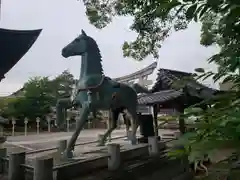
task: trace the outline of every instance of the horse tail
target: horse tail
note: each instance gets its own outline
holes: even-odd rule
[[[131,87],[138,93],[136,94],[141,93],[151,93],[146,87],[142,86],[137,83],[134,83]]]

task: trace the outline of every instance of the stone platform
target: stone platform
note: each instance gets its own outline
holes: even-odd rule
[[[8,153],[11,153],[21,151],[25,151],[27,154],[26,164],[32,165],[34,160],[39,157],[49,156],[54,158],[54,164],[57,165],[67,163],[67,162],[61,160],[58,152],[57,151],[58,142],[61,140],[70,139],[72,132],[64,132],[60,133],[47,133],[36,135],[22,136],[8,137],[6,143],[3,145],[8,148]],[[96,147],[97,143],[96,142],[98,134],[102,134],[106,130],[99,130],[93,129],[95,130],[84,130],[80,135],[77,141],[78,146],[76,146],[74,154],[75,158],[71,161],[76,161],[94,158],[106,155],[107,151],[106,147]],[[121,139],[112,140],[111,143],[116,143],[121,144],[121,150],[128,150],[132,148],[135,148],[143,146],[143,143],[135,146],[130,145],[129,141],[124,140],[124,138],[119,138]],[[112,138],[120,137],[124,137],[125,133],[125,129],[118,129],[120,130],[115,130],[113,134],[112,133]],[[159,130],[160,136],[166,134],[173,134],[175,131],[163,130]]]

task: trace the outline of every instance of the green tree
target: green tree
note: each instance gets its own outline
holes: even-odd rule
[[[22,113],[25,117],[29,117],[30,119],[34,119],[37,117],[42,117],[48,113],[50,112],[50,107],[54,100],[54,98],[51,93],[51,90],[50,81],[48,77],[35,77],[30,79],[27,83],[25,83],[23,88],[24,90],[24,97],[20,100],[22,101],[17,102],[16,106],[20,109]]]
[[[23,87],[23,96],[19,97],[4,98],[0,101],[0,105],[1,113],[6,117],[13,117],[21,119],[24,119],[24,117],[28,117],[30,120],[34,120],[37,117],[43,117],[49,113],[52,106],[55,106],[57,99],[64,97],[70,97],[72,89],[72,86],[76,81],[73,76],[69,71],[65,71],[55,78],[51,80],[47,77],[34,77],[25,83]]]
[[[6,117],[15,117],[19,115],[20,113],[18,112],[19,108],[17,108],[16,104],[22,100],[22,97],[4,97],[6,98],[2,98],[0,101],[1,116]]]
[[[158,58],[158,51],[161,46],[162,42],[166,39],[173,30],[179,30],[187,28],[188,21],[185,15],[185,11],[182,7],[180,10],[175,7],[181,4],[176,0],[166,0],[152,1],[148,0],[144,1],[120,0],[101,1],[99,0],[83,0],[86,7],[86,14],[91,24],[100,29],[106,27],[112,20],[114,16],[132,16],[134,19],[133,23],[130,27],[131,30],[135,31],[138,35],[135,41],[129,42],[124,42],[122,47],[125,57],[132,57],[137,60],[142,60],[151,53],[154,58]]]
[[[220,51],[213,56],[209,58],[209,63],[216,63],[219,67],[217,73],[210,72],[206,72],[202,69],[198,69],[199,74],[199,78],[207,78],[212,76],[215,81],[224,78],[223,82],[232,81],[235,85],[235,90],[230,92],[217,95],[215,98],[203,103],[209,103],[211,107],[202,111],[188,113],[187,117],[193,115],[197,116],[199,120],[196,124],[196,129],[194,132],[185,134],[182,138],[186,148],[190,154],[190,159],[202,158],[205,153],[209,153],[217,149],[222,148],[230,147],[239,152],[240,148],[239,138],[240,136],[240,95],[239,91],[240,79],[239,75],[240,51],[240,0],[162,0],[152,1],[148,0],[144,1],[120,0],[101,1],[99,0],[84,0],[86,7],[86,13],[91,23],[98,28],[103,28],[110,22],[114,16],[133,16],[134,21],[130,29],[138,33],[136,41],[132,42],[125,42],[123,46],[124,56],[129,56],[141,61],[148,55],[152,54],[156,59],[158,56],[158,50],[161,46],[162,41],[171,33],[173,29],[177,30],[186,28],[189,22],[194,21],[202,23],[201,44],[206,46],[215,45],[219,47]]]
[[[50,84],[51,84],[52,94],[55,98],[55,100],[59,99],[60,98],[66,97],[70,97],[70,96],[72,92],[72,88],[73,86],[76,82],[73,75],[67,70],[65,70],[58,76],[52,80]],[[57,101],[53,102],[56,103],[56,102]]]
[[[156,59],[158,56],[158,50],[161,46],[161,44],[169,35],[174,29],[177,30],[185,29],[192,20],[203,22],[202,31],[202,43],[206,45],[212,44],[216,42],[219,44],[225,44],[224,48],[221,49],[221,53],[213,57],[210,62],[222,63],[226,61],[221,59],[226,59],[229,54],[234,54],[235,58],[240,55],[236,51],[239,46],[238,41],[239,43],[239,2],[236,0],[185,0],[181,1],[177,0],[162,0],[152,1],[148,0],[144,1],[120,0],[101,1],[99,0],[83,0],[86,7],[86,14],[93,25],[98,28],[103,28],[109,24],[114,16],[133,16],[134,21],[130,29],[138,33],[138,35],[136,40],[132,42],[125,42],[123,45],[124,56],[129,56],[141,61],[148,55],[152,54]],[[231,66],[232,70],[236,66],[236,62]],[[214,22],[208,20],[213,17]],[[207,28],[211,26],[211,30]],[[209,22],[214,24],[209,24]]]
[[[17,97],[8,97],[3,100],[2,105],[2,115],[9,118],[14,117],[22,120],[26,117],[27,117],[31,120],[35,120],[36,117],[42,117],[51,111],[50,110],[51,103],[54,99],[50,93],[50,82],[48,78],[46,77],[40,78],[42,77],[34,77],[24,84],[23,89],[23,96]]]

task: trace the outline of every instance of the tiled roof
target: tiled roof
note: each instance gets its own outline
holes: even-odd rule
[[[207,87],[193,79],[193,77],[191,77],[195,74],[184,72],[174,70],[164,69],[160,68],[162,69],[157,70],[159,71],[158,74],[157,81],[153,87],[151,92],[155,92],[163,90],[172,89],[178,90],[183,89],[183,87],[176,88],[178,87],[174,86],[174,83],[180,80],[185,79],[184,83],[183,81],[184,87],[184,89],[188,91],[187,92],[190,96],[194,96],[202,99],[209,98],[209,97],[214,95],[217,91],[217,90]]]
[[[149,94],[144,94],[139,96],[138,99],[138,104],[141,105],[150,105],[164,103],[171,100],[175,99],[179,97],[183,94],[181,91],[171,90],[166,90],[162,91]]]
[[[8,71],[18,62],[29,49],[33,44],[35,42],[41,31],[42,30],[32,30],[26,31],[14,30],[0,29],[0,60],[0,81]]]

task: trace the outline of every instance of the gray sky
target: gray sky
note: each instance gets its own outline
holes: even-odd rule
[[[131,73],[144,67],[153,62],[153,58],[149,57],[142,62],[137,62],[129,58],[123,58],[122,53],[121,46],[125,40],[133,40],[137,35],[129,30],[131,23],[131,18],[117,18],[106,28],[102,30],[98,30],[88,23],[88,19],[85,15],[85,10],[82,1],[72,0],[2,0],[2,14],[0,25],[1,28],[16,29],[23,29],[28,30],[42,28],[43,30],[36,42],[25,56],[6,74],[6,78],[0,83],[0,96],[9,94],[15,91],[22,86],[24,82],[28,80],[31,76],[49,76],[53,77],[61,73],[64,69],[69,69],[77,78],[80,72],[80,57],[76,57],[69,59],[64,59],[61,55],[61,50],[65,45],[71,41],[84,29],[86,33],[92,37],[97,41],[103,57],[103,66],[105,74],[111,77],[119,77]],[[207,64],[206,59],[217,50],[213,47],[209,48],[202,47],[199,43],[200,27],[198,24],[192,24],[187,30],[174,33],[165,41],[160,51],[160,57],[158,61],[158,68],[167,68],[184,71],[193,72],[196,67],[202,67],[214,70],[215,66]],[[149,79],[156,80],[157,69]],[[214,86],[211,81],[205,82]]]

